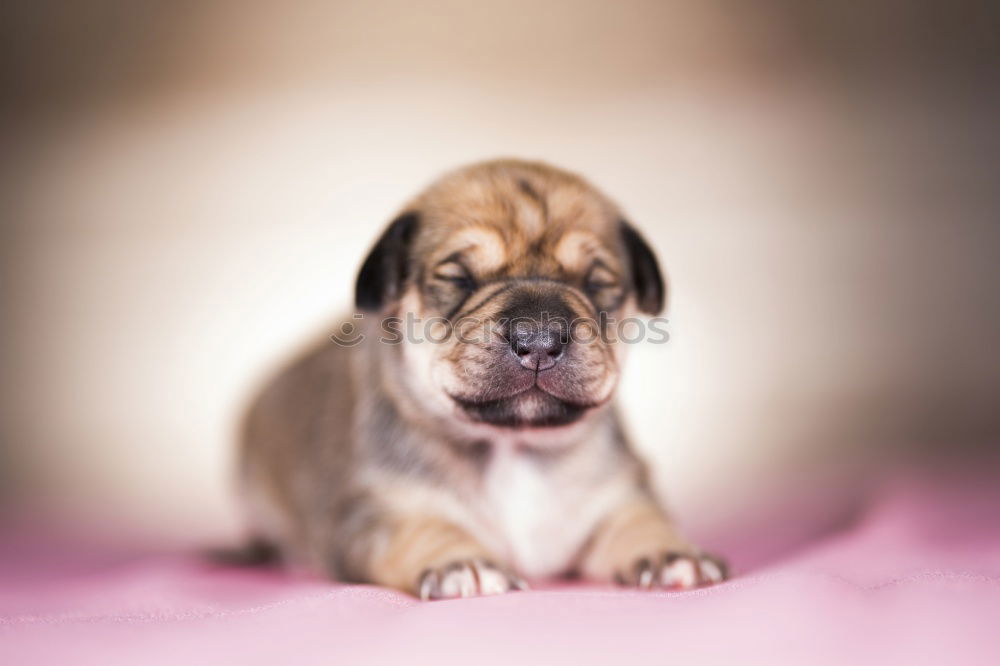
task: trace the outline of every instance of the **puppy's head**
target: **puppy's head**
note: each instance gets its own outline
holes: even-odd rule
[[[356,287],[357,308],[382,317],[382,330],[395,330],[398,351],[396,380],[420,411],[462,421],[504,428],[538,428],[564,426],[582,419],[608,402],[618,379],[621,353],[614,325],[636,309],[654,315],[663,308],[664,286],[658,264],[648,245],[608,199],[577,176],[537,163],[498,161],[475,165],[445,176],[412,202],[381,236],[361,268]]]

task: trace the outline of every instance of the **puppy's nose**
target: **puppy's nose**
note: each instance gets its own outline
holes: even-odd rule
[[[562,355],[566,345],[561,336],[559,328],[549,328],[538,330],[514,330],[510,336],[510,342],[511,348],[520,361],[521,365],[528,369],[540,371],[553,367]]]

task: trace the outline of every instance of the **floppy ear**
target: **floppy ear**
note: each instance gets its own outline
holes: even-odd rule
[[[665,293],[664,281],[656,258],[651,248],[642,236],[627,221],[623,220],[620,223],[620,231],[629,260],[633,285],[636,293],[637,303],[640,310],[651,315],[658,315],[664,307]]]
[[[407,212],[395,219],[382,234],[365,260],[358,274],[355,291],[355,304],[359,310],[378,311],[401,294],[403,286],[409,275],[410,253],[410,246],[418,225],[419,217],[415,212]]]

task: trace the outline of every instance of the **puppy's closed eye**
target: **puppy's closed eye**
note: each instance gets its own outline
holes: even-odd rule
[[[462,263],[456,260],[447,260],[436,267],[433,274],[435,280],[453,285],[466,291],[472,291],[477,286],[471,274]]]
[[[449,318],[459,310],[468,297],[477,287],[476,281],[469,270],[457,259],[449,258],[435,266],[428,281],[427,288],[428,296],[432,303],[445,312]]]
[[[598,310],[611,310],[619,305],[623,296],[624,289],[618,274],[600,261],[596,261],[584,277],[584,290],[591,299]]]

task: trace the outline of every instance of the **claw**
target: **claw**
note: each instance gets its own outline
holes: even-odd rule
[[[640,588],[647,589],[651,588],[654,580],[654,570],[651,562],[648,558],[643,558],[637,562],[635,567],[637,584]]]
[[[421,576],[419,586],[419,596],[421,600],[426,601],[436,597],[435,593],[439,588],[439,582],[437,573],[433,570],[427,569]]]
[[[728,573],[724,564],[713,557],[703,554],[699,556],[698,563],[701,575],[701,579],[708,584],[712,584],[722,582],[728,578]]]

